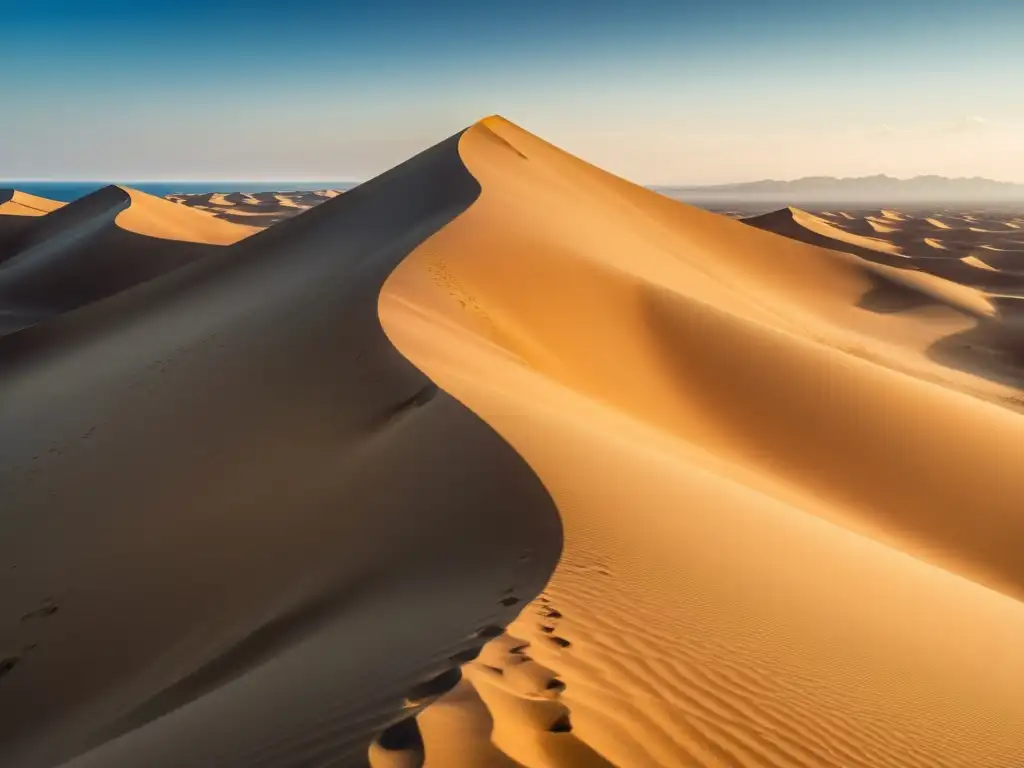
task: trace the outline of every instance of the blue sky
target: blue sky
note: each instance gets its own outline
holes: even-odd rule
[[[577,155],[641,183],[708,183],[821,174],[974,175],[1024,182],[1024,2],[1012,0],[943,1],[734,0],[730,2],[573,0],[348,2],[98,0],[0,1],[0,178],[93,179],[366,179],[486,114],[497,112]]]

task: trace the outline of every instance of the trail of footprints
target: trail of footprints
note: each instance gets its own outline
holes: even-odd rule
[[[456,687],[463,678],[462,665],[472,664],[473,668],[499,680],[502,688],[529,704],[523,711],[536,729],[552,734],[570,733],[572,729],[569,709],[559,700],[566,687],[554,671],[536,662],[527,652],[531,643],[506,633],[503,626],[496,624],[484,624],[467,639],[467,647],[450,656],[448,661],[456,665],[416,685],[407,692],[404,704],[405,716],[381,732],[371,745],[368,756],[371,768],[422,768],[426,759],[423,739],[416,718],[418,713]],[[550,599],[543,594],[537,599],[539,621],[538,626],[542,640],[561,650],[570,648],[572,643],[557,634],[557,625],[563,614],[550,605]],[[496,602],[502,609],[511,609],[522,603],[512,587],[504,591]],[[527,553],[520,560],[530,559]]]
[[[38,635],[42,628],[37,622],[50,618],[59,611],[59,606],[52,598],[46,598],[37,608],[30,610],[22,615],[19,623],[24,631],[18,633],[35,639],[30,640],[26,638],[17,652],[10,652],[5,649],[0,649],[4,653],[0,653],[0,683],[4,678],[13,673],[26,656],[38,647]]]

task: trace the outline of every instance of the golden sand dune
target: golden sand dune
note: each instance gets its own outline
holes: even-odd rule
[[[865,250],[898,255],[902,253],[898,246],[884,239],[857,234],[800,209],[789,207],[778,211],[746,219],[746,224],[802,241],[831,248],[838,242],[852,247],[848,251],[864,255]],[[876,232],[883,231],[893,232],[899,230],[889,227],[880,228],[873,222],[868,222]]]
[[[459,667],[541,590],[558,557],[562,530],[552,501],[528,466],[494,431],[436,386],[395,351],[381,330],[377,314],[379,287],[409,250],[471,204],[480,188],[459,159],[457,136],[346,195],[268,231],[137,287],[0,339],[0,426],[1,568],[0,764],[7,768],[183,768],[340,765],[365,766],[370,740],[414,752],[418,735],[409,718],[459,682]]]
[[[882,220],[872,217],[867,217],[866,220],[872,230],[883,234],[888,233],[898,232],[899,228],[891,225],[891,223],[881,223]]]
[[[1019,369],[1018,296],[944,278],[850,213],[826,220],[791,208],[749,224],[690,207],[603,172],[494,116],[364,185],[176,270],[0,339],[0,480],[1,568],[0,763],[5,768],[296,768],[307,766],[394,768],[1019,768],[1024,758],[1024,519],[1017,449],[1024,437],[1024,415],[1006,405],[1021,394],[1006,372]],[[931,257],[987,279],[1011,279],[951,254]],[[224,196],[235,207],[263,205],[261,196]],[[914,216],[892,226],[921,235]]]
[[[965,218],[944,214],[947,223],[938,221],[934,216],[925,217],[903,214],[898,226],[879,225],[883,218],[876,212],[865,212],[859,217],[851,215],[846,221],[826,221],[812,213],[796,209],[784,209],[769,214],[743,219],[750,225],[818,246],[847,252],[881,264],[914,270],[957,283],[962,283],[984,291],[1003,293],[1024,293],[1024,282],[1019,274],[1024,270],[1024,241],[1018,231],[1003,225],[1010,222],[1007,217],[985,220],[985,227],[969,226]],[[1011,254],[1001,264],[981,273],[962,260],[982,251],[994,250]]]
[[[961,259],[962,263],[968,264],[974,267],[990,271],[998,271],[997,269],[986,262],[975,256],[969,256]]]
[[[0,190],[0,215],[25,216],[40,216],[63,207],[64,203],[33,195],[16,190]]]
[[[788,240],[666,199],[604,173],[493,117],[463,135],[460,154],[482,187],[481,199],[407,258],[383,288],[380,310],[385,330],[401,352],[501,433],[538,473],[558,505],[565,529],[564,554],[545,592],[467,672],[469,683],[422,717],[428,766],[470,765],[429,756],[450,754],[455,733],[488,765],[559,766],[969,766],[1016,767],[1024,756],[1024,605],[1024,571],[1018,554],[1024,528],[1014,447],[1024,438],[1022,416],[958,391],[971,373],[953,371],[923,353],[927,345],[977,320],[935,300],[905,312],[874,311],[865,297],[894,290],[868,261]]]
[[[46,318],[83,305],[141,283],[211,253],[216,247],[233,244],[259,230],[223,222],[209,215],[132,189],[110,186],[44,215],[28,219],[28,224],[0,241],[0,334],[26,327]]]

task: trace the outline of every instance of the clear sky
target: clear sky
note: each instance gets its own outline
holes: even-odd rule
[[[595,164],[641,183],[710,183],[817,175],[976,175],[1024,183],[1024,0],[650,0],[362,0],[245,0],[0,0],[0,179],[136,180],[363,180],[484,116],[496,112]]]

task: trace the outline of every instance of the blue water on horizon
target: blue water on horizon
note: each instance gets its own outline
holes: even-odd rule
[[[79,181],[71,182],[2,180],[0,184],[0,189],[11,188],[27,193],[63,202],[70,202],[113,183],[121,184],[153,195],[162,197],[173,194],[191,194],[245,192],[290,192],[330,189],[349,190],[359,182],[293,181],[234,182],[230,181],[204,182],[179,181],[175,182],[99,182]]]

